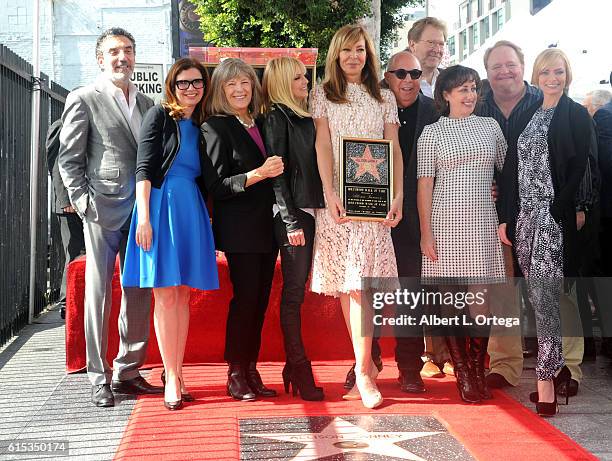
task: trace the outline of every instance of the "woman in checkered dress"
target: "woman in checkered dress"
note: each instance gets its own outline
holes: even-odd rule
[[[503,282],[505,274],[501,243],[497,235],[497,216],[491,193],[494,169],[502,169],[507,146],[501,129],[493,118],[473,116],[480,80],[475,70],[461,66],[453,66],[441,73],[436,84],[435,100],[443,115],[438,122],[425,127],[417,145],[418,204],[421,230],[421,248],[423,253],[422,274],[423,283],[438,285],[441,292],[450,292],[456,295],[467,290],[484,293],[482,284]],[[455,368],[459,390],[463,401],[475,402],[492,397],[484,379],[484,361],[488,340],[488,332],[480,330],[479,337],[469,337],[469,333],[460,327],[446,333],[446,340]],[[452,317],[459,316],[463,324],[463,312],[458,305],[450,308]],[[471,306],[472,316],[477,314],[475,306]]]

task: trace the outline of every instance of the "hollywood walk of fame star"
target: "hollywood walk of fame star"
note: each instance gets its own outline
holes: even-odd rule
[[[415,461],[426,461],[408,450],[396,445],[397,442],[440,434],[442,432],[397,431],[391,432],[368,431],[340,417],[336,417],[321,432],[315,433],[302,432],[284,433],[255,433],[243,434],[247,436],[303,444],[301,449],[291,460],[312,461],[325,457],[348,453],[374,454]]]
[[[361,156],[356,156],[350,157],[358,166],[357,172],[355,174],[355,180],[364,174],[369,173],[378,181],[380,181],[380,175],[378,169],[378,165],[385,161],[382,159],[374,158],[369,147],[367,144]]]

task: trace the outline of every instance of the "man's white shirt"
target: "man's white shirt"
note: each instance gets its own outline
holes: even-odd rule
[[[123,114],[128,122],[137,144],[139,140],[139,135],[142,119],[142,115],[136,106],[136,97],[138,90],[134,82],[128,81],[129,102],[125,97],[124,93],[120,88],[113,84],[111,80],[106,75],[102,74],[97,79],[102,83],[105,93],[113,97],[119,106]]]
[[[435,69],[433,73],[432,81],[431,85],[425,78],[420,79],[420,84],[421,92],[426,96],[433,99],[434,95],[436,80],[440,73],[438,69]]]

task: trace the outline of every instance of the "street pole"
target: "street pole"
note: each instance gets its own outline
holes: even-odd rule
[[[33,70],[32,93],[31,118],[31,152],[30,175],[30,251],[29,308],[28,323],[32,324],[34,315],[36,288],[36,256],[38,201],[38,170],[39,148],[40,122],[40,58],[39,54],[40,42],[39,30],[40,16],[40,0],[33,0],[33,49],[32,56]]]

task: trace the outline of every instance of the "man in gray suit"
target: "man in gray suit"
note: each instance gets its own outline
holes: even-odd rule
[[[135,199],[135,166],[139,129],[144,114],[154,104],[149,98],[141,94],[130,80],[135,63],[135,42],[132,35],[120,28],[111,28],[101,34],[96,43],[96,58],[102,72],[93,84],[69,93],[62,118],[63,126],[60,137],[59,169],[73,207],[83,221],[87,260],[85,276],[85,328],[87,359],[87,372],[92,384],[92,403],[100,407],[114,406],[113,392],[136,394],[162,393],[164,388],[151,386],[139,375],[139,368],[144,362],[148,340],[151,293],[149,289],[123,288],[119,324],[120,347],[112,371],[106,359],[108,331],[112,297],[111,282],[118,252],[122,270],[131,215]]]

